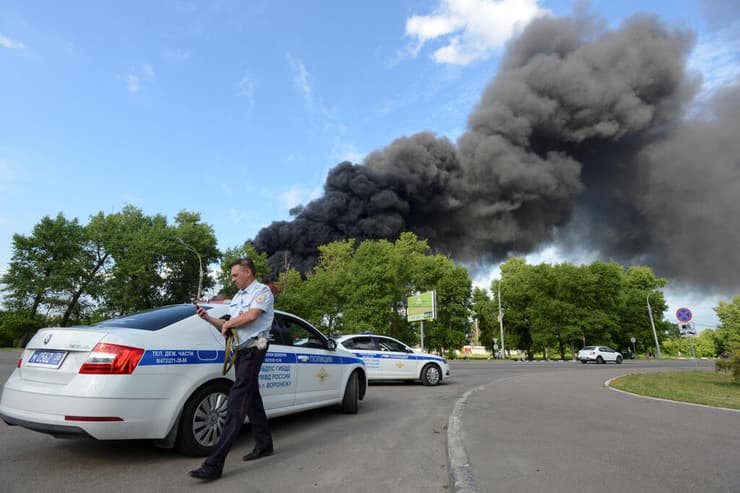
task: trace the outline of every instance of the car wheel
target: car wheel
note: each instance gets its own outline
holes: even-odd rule
[[[617,356],[616,361],[617,364],[621,364],[623,360],[624,359],[620,356]]]
[[[176,449],[182,453],[191,456],[200,457],[208,455],[215,446],[223,431],[223,427],[226,419],[228,395],[230,387],[226,382],[213,382],[200,388],[189,398],[184,407],[179,426],[176,445]]]
[[[438,385],[442,380],[441,376],[441,372],[438,366],[434,364],[428,364],[423,368],[421,376],[421,380],[424,385],[431,386]]]
[[[586,364],[587,362],[587,360],[580,360],[582,364]]]
[[[602,364],[604,363],[604,359],[600,356],[598,356],[596,360],[597,364]]]
[[[341,408],[342,412],[348,414],[355,414],[358,412],[359,402],[359,381],[357,372],[353,372],[349,378],[345,390]]]

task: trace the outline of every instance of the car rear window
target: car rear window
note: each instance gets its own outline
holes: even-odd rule
[[[165,327],[191,316],[195,314],[195,307],[192,305],[174,305],[140,312],[118,318],[111,319],[100,322],[94,325],[95,327],[114,328],[129,328],[153,331],[159,330]],[[209,309],[204,306],[203,309]]]

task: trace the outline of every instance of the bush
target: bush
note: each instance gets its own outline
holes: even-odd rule
[[[727,373],[732,373],[734,380],[740,383],[740,346],[736,346],[730,354],[729,357],[721,357],[716,360],[715,366],[716,372]]]
[[[23,312],[9,312],[0,312],[0,347],[23,347],[29,338],[40,328],[45,326],[45,320],[40,317],[32,317],[28,314]]]
[[[729,373],[731,369],[730,367],[729,358],[718,357],[715,363],[715,371],[718,373]]]
[[[729,361],[730,367],[735,381],[740,382],[740,347],[736,347],[732,353],[728,361]]]

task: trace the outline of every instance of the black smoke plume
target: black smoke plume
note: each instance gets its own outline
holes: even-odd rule
[[[369,154],[361,165],[342,162],[328,173],[323,196],[293,211],[293,220],[276,222],[260,231],[254,242],[258,250],[267,252],[275,272],[288,265],[306,273],[316,264],[317,246],[340,239],[395,239],[403,231],[413,231],[438,251],[473,266],[494,263],[511,254],[525,254],[552,242],[598,250],[603,258],[652,265],[660,275],[704,286],[735,288],[740,287],[740,223],[735,215],[740,194],[740,89],[728,89],[717,95],[713,113],[690,121],[686,115],[700,82],[685,66],[695,41],[692,32],[664,25],[655,17],[638,15],[625,22],[618,30],[608,30],[595,18],[543,18],[532,22],[508,47],[500,68],[469,118],[467,131],[454,143],[426,132],[398,139],[387,147]]]

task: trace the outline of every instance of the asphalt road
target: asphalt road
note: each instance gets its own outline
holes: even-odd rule
[[[187,471],[198,466],[201,460],[158,449],[143,441],[98,442],[87,440],[60,440],[0,422],[0,492],[176,492],[184,490],[230,492],[455,492],[448,470],[448,423],[455,408],[461,409],[462,443],[479,491],[566,491],[628,488],[633,491],[740,491],[736,464],[740,414],[642,399],[604,389],[603,382],[613,375],[678,365],[629,361],[622,365],[595,366],[570,363],[521,363],[452,361],[453,379],[438,387],[396,383],[372,384],[357,415],[344,415],[330,408],[270,420],[276,447],[276,455],[246,464],[239,458],[253,446],[247,427],[228,458],[223,479],[213,483],[200,483],[187,477]],[[5,381],[17,362],[17,353],[0,351],[0,383]],[[597,395],[599,399],[579,399],[583,395]]]
[[[531,363],[526,371],[497,371],[489,383],[472,392],[466,400],[463,415],[463,440],[477,491],[483,492],[563,492],[582,491],[683,492],[740,492],[740,468],[738,460],[738,445],[740,441],[740,412],[639,397],[609,389],[603,384],[609,379],[627,373],[703,368],[711,370],[714,361],[693,361],[651,362],[628,361],[621,365],[591,365],[552,363]]]

